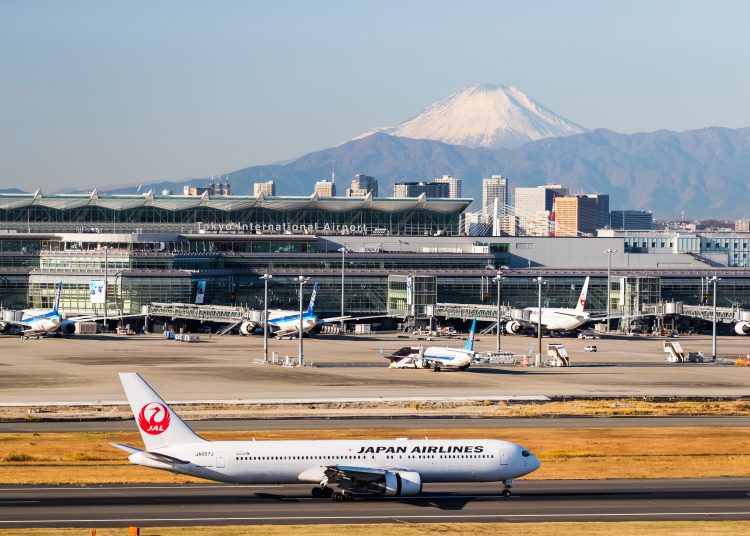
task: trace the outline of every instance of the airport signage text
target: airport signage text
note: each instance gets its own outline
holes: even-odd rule
[[[235,222],[225,222],[221,223],[213,222],[198,222],[198,232],[237,234],[238,233],[255,233],[312,234],[359,234],[364,235],[369,234],[367,224],[351,224],[353,225],[323,222],[318,222],[311,224],[292,224],[288,223],[274,224],[245,223]]]

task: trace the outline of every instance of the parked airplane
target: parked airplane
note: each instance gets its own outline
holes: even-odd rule
[[[129,461],[135,464],[215,481],[242,484],[286,484],[313,483],[312,495],[317,498],[328,497],[338,500],[350,500],[359,495],[392,496],[413,496],[420,494],[424,483],[453,482],[503,482],[503,496],[509,496],[513,480],[540,468],[540,461],[522,446],[506,441],[469,439],[449,440],[311,440],[289,441],[207,441],[196,435],[155,391],[136,373],[120,373],[120,378],[145,445],[145,450],[116,443],[111,445],[130,453]]]
[[[278,338],[299,333],[300,319],[300,311],[275,309],[268,310],[268,321],[269,331]],[[353,317],[349,316],[331,317],[323,319],[319,318],[314,312],[315,301],[318,289],[318,283],[315,282],[310,300],[306,310],[302,313],[302,328],[303,334],[314,331],[319,332],[319,327],[326,323],[335,323],[348,320],[350,321],[374,318],[381,318],[388,315],[381,315],[362,317]],[[240,334],[245,335],[253,334],[258,323],[250,321],[245,321],[240,326]]]
[[[104,319],[100,316],[92,315],[72,317],[68,318],[63,314],[59,312],[59,306],[62,287],[62,281],[58,285],[55,300],[51,311],[27,310],[24,311],[20,321],[8,320],[4,320],[0,322],[0,332],[4,332],[8,327],[13,325],[21,327],[23,337],[37,335],[44,335],[58,333],[62,335],[69,336],[75,334],[76,322],[91,322]],[[119,315],[107,317],[110,319],[123,318],[126,316],[141,316],[139,315]]]
[[[437,372],[444,368],[455,368],[462,371],[469,367],[476,353],[473,349],[476,319],[474,318],[466,345],[461,348],[439,347],[405,347],[387,357],[390,362],[390,368],[431,368]]]
[[[575,308],[541,308],[541,322],[543,330],[554,331],[572,331],[582,326],[591,319],[590,313],[584,311],[589,283],[590,277],[586,277],[582,290]],[[523,319],[510,319],[505,326],[506,331],[510,334],[518,334],[522,329],[535,330],[538,328],[539,320],[539,309],[535,307],[528,307],[524,310]]]

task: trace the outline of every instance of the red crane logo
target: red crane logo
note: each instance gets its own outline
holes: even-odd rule
[[[166,406],[159,402],[153,402],[143,406],[138,416],[138,424],[142,431],[151,435],[158,435],[167,430],[171,419],[169,412]]]

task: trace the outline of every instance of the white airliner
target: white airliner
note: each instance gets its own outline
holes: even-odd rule
[[[94,315],[71,317],[69,318],[59,312],[59,306],[62,287],[62,281],[58,285],[55,299],[52,310],[48,311],[30,310],[24,310],[20,321],[6,320],[0,321],[0,333],[5,331],[11,325],[15,325],[21,328],[23,336],[27,337],[31,335],[43,335],[57,333],[67,336],[75,334],[76,322],[82,322],[102,320],[103,317]],[[123,318],[129,316],[141,316],[139,315],[119,315],[107,317],[111,319]]]
[[[543,330],[554,331],[571,331],[576,329],[588,322],[591,318],[589,313],[584,311],[587,297],[587,293],[590,277],[586,277],[582,290],[575,308],[541,308],[541,322]],[[539,322],[539,309],[535,307],[528,307],[524,310],[523,319],[510,319],[505,326],[506,331],[511,334],[517,334],[523,329],[536,330]]]
[[[431,368],[437,372],[444,368],[455,368],[462,371],[469,367],[476,353],[473,349],[476,320],[474,318],[466,345],[461,348],[439,347],[405,347],[387,357],[390,362],[390,368]]]
[[[509,496],[513,480],[540,468],[540,461],[526,449],[514,443],[496,440],[461,439],[457,440],[311,440],[289,441],[206,441],[195,434],[154,390],[137,373],[120,373],[120,378],[138,425],[146,449],[112,443],[116,447],[130,453],[129,460],[135,464],[215,481],[242,484],[286,484],[313,483],[312,497],[330,497],[336,500],[352,500],[356,495],[411,496],[420,494],[424,483],[459,482],[503,482],[503,495]]]
[[[276,309],[269,309],[268,314],[268,321],[269,331],[274,335],[279,338],[299,333],[300,319],[300,311]],[[335,323],[348,320],[352,321],[365,319],[380,318],[388,315],[380,315],[354,318],[350,316],[331,317],[323,319],[319,318],[314,312],[315,301],[319,285],[315,282],[310,300],[306,310],[302,314],[302,328],[303,334],[315,331],[320,326],[325,323]],[[245,335],[251,335],[255,330],[257,323],[250,321],[245,321],[240,326],[240,334]]]

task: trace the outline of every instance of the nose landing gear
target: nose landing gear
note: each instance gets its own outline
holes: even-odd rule
[[[503,497],[507,497],[506,498],[511,496],[511,490],[513,482],[512,480],[505,480],[504,482],[503,480],[504,488],[502,492]]]

